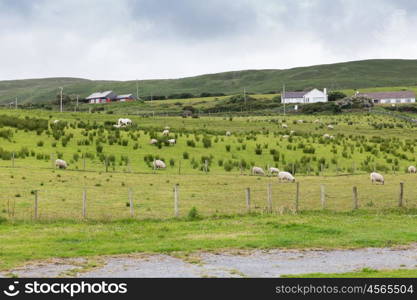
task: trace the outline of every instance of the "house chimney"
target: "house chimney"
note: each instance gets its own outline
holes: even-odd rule
[[[326,96],[327,96],[327,88],[323,88],[325,89],[323,91]]]

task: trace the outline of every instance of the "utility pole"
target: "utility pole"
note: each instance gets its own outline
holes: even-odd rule
[[[79,95],[77,95],[76,100],[76,109],[78,112],[79,104]]]
[[[283,84],[283,89],[281,97],[281,101],[283,102],[284,108],[284,117],[286,114],[286,109],[285,94],[285,84]]]
[[[137,79],[136,81],[136,92],[137,98],[139,101],[139,84]]]
[[[63,87],[59,87],[60,91],[60,111],[62,114],[63,110]]]
[[[17,103],[17,97],[16,95],[15,102],[15,109],[17,109],[18,108]]]

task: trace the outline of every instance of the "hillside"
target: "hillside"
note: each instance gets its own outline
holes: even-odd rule
[[[148,80],[139,81],[139,94],[143,96],[152,95],[166,95],[186,92],[198,95],[202,92],[220,92],[228,94],[239,92],[245,87],[249,93],[266,93],[272,91],[280,91],[284,82],[288,90],[300,90],[313,87],[335,89],[344,89],[417,85],[417,60],[400,60],[388,59],[386,60],[369,60],[303,67],[281,70],[251,70],[228,72],[176,79]],[[42,79],[36,79],[0,81],[0,104],[10,103],[17,96],[20,103],[48,102],[54,99],[58,91],[58,87],[63,86],[65,94],[79,94],[82,98],[95,91],[113,90],[117,93],[136,93],[136,81],[98,81],[76,78],[46,78]]]

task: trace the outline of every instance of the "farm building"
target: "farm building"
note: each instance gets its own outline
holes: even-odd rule
[[[284,92],[283,95],[282,99],[282,103],[312,103],[327,102],[328,100],[327,89],[325,89],[321,91],[317,89],[314,89],[310,91],[296,92]]]
[[[114,92],[110,91],[106,91],[104,92],[98,92],[94,93],[87,97],[86,98],[87,102],[90,103],[105,103],[113,101],[117,98],[117,96]]]
[[[359,93],[356,95],[366,97],[372,99],[375,104],[392,104],[411,103],[415,103],[416,101],[414,92],[410,91],[399,91],[395,92],[377,92],[363,93]]]
[[[116,101],[124,102],[135,101],[136,99],[136,97],[132,94],[123,94],[125,95],[120,95],[116,97]]]

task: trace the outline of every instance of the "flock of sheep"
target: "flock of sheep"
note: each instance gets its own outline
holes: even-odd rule
[[[282,171],[274,167],[270,167],[268,172],[272,175],[277,175],[280,182],[295,182],[295,178],[290,172]],[[385,182],[384,178],[382,174],[373,171],[370,175],[371,184],[378,183],[384,184]],[[117,128],[120,128],[132,125],[132,120],[125,118],[119,118],[117,124],[112,125]],[[153,161],[153,169],[165,169],[166,165],[164,161],[157,159]],[[265,176],[266,174],[264,170],[260,167],[254,166],[251,171],[252,175],[258,175]],[[68,165],[65,160],[60,159],[55,160],[55,167],[62,169],[66,169]],[[162,132],[162,136],[169,136],[170,132],[170,127],[166,126]],[[408,173],[417,173],[417,168],[414,166],[408,166]],[[172,145],[177,143],[175,139],[169,139],[168,143]],[[328,134],[324,134],[323,138],[333,139],[334,137]],[[149,144],[154,144],[158,143],[158,139],[151,139]],[[231,132],[227,131],[225,136],[231,136]],[[332,129],[335,128],[331,125],[327,125],[328,129]],[[287,124],[282,124],[282,128],[288,128]],[[57,124],[60,120],[56,120],[52,123]],[[297,123],[303,123],[303,120],[298,120]],[[314,123],[318,123],[320,121],[315,119]],[[291,134],[294,132],[292,130]]]

